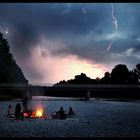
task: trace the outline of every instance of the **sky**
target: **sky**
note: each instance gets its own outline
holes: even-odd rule
[[[73,79],[75,75],[85,73],[89,77],[94,79],[97,77],[102,78],[107,70],[109,72],[118,64],[126,64],[129,70],[135,68],[136,64],[140,63],[140,3],[65,3],[0,3],[0,29],[3,33],[5,38],[7,38],[10,46],[10,49],[16,62],[20,67],[29,83],[36,84],[52,84],[64,80]]]

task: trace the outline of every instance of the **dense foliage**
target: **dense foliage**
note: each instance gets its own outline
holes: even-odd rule
[[[17,83],[18,84],[28,84],[28,80],[25,77],[21,69],[16,63],[13,57],[12,53],[10,53],[10,48],[8,44],[8,41],[5,39],[4,38],[2,33],[0,33],[0,83],[1,87],[4,83],[4,85],[7,84],[7,86],[12,85],[10,84],[15,84],[15,87]],[[0,88],[0,100],[5,100],[9,99],[18,98],[22,97],[23,92],[22,90],[18,90],[15,88],[17,87],[11,89],[9,88]]]
[[[137,63],[136,68],[135,68],[131,71],[130,72],[126,65],[122,64],[120,64],[116,65],[112,70],[111,73],[107,72],[106,71],[103,78],[101,78],[101,79],[97,77],[96,79],[91,79],[91,78],[86,76],[86,74],[82,73],[80,75],[76,75],[74,79],[71,79],[67,81],[63,80],[59,82],[56,84],[54,85],[65,84],[128,84],[130,85],[139,84],[140,76],[140,64],[138,64]]]
[[[27,81],[23,74],[22,70],[20,68],[16,63],[14,59],[12,54],[10,52],[8,42],[5,38],[4,40],[2,33],[0,33],[0,83],[28,83],[28,79]]]

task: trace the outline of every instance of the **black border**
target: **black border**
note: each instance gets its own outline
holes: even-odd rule
[[[15,3],[140,3],[140,0],[0,0],[0,3],[12,3],[10,4]]]

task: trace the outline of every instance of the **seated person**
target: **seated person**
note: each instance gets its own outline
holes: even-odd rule
[[[59,112],[58,114],[58,110],[56,113],[56,111],[53,113],[51,113],[51,117],[54,119],[59,119],[60,117]]]
[[[63,107],[60,107],[60,110],[55,113],[57,114],[51,114],[52,118],[55,119],[66,119],[66,115],[64,109],[63,111]]]
[[[75,114],[72,108],[73,107],[69,107],[68,117],[69,116],[75,116]]]
[[[15,108],[15,115],[16,119],[22,119],[23,116],[21,110],[21,104],[19,103],[18,102]]]
[[[12,108],[11,104],[10,106],[9,104],[7,117],[14,118],[14,114]]]
[[[23,112],[28,112],[28,106],[27,108],[28,104],[28,100],[27,97],[24,97],[22,104],[23,106]]]

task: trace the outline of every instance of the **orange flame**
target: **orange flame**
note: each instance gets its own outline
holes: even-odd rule
[[[39,108],[41,109],[37,109],[35,115],[37,117],[42,117],[43,115],[43,109]]]

